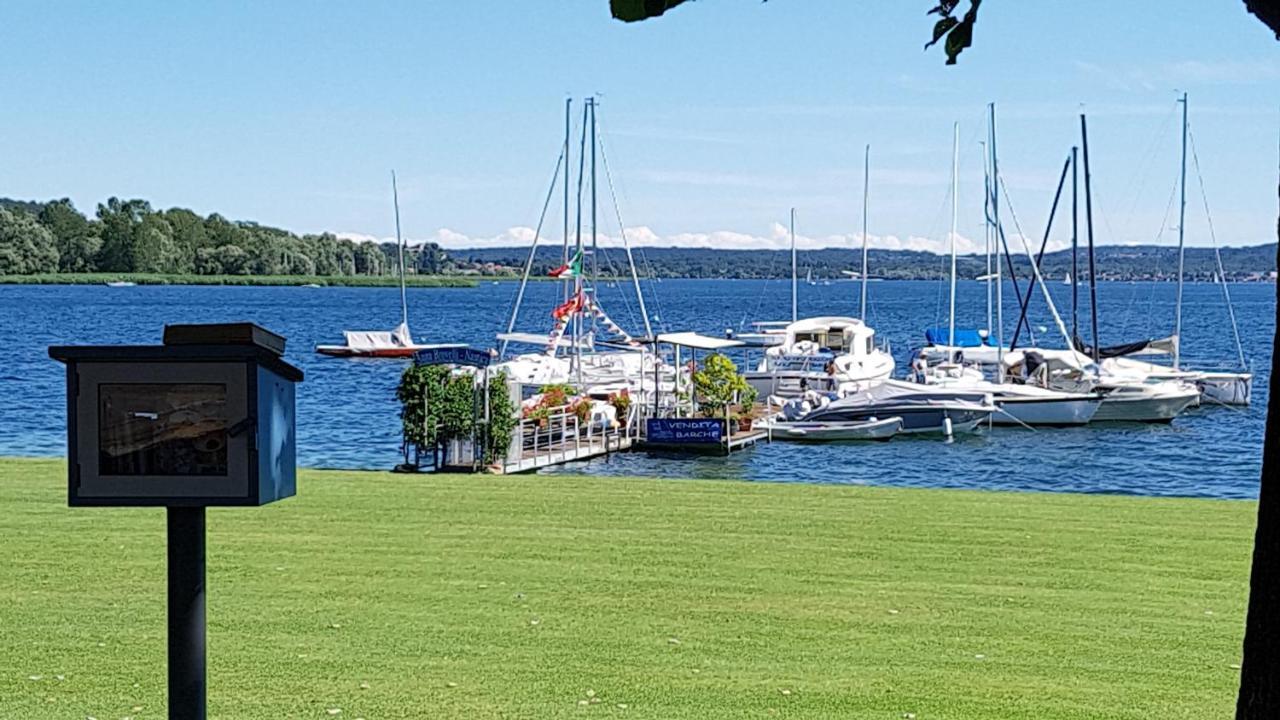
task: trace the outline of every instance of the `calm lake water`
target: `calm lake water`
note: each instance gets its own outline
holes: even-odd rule
[[[288,337],[287,359],[307,372],[299,391],[299,460],[304,466],[387,469],[399,460],[399,425],[394,390],[405,361],[324,359],[311,351],[317,343],[340,341],[342,329],[392,329],[399,320],[399,290],[392,288],[344,288],[0,286],[0,326],[7,330],[0,371],[0,455],[61,455],[65,453],[64,374],[45,352],[50,344],[158,343],[164,323],[253,321]],[[1251,409],[1207,407],[1182,415],[1170,425],[1103,425],[1074,429],[998,429],[949,442],[901,437],[888,443],[831,446],[765,445],[728,457],[683,458],[633,453],[565,467],[562,472],[772,481],[1250,498],[1257,495],[1274,312],[1274,285],[1230,285],[1248,363],[1257,374]],[[686,329],[721,335],[726,328],[745,329],[751,320],[786,319],[790,312],[789,281],[671,280],[644,285],[656,330]],[[459,341],[487,346],[505,325],[517,288],[513,281],[467,289],[409,289],[411,324],[415,335],[433,342]],[[890,341],[901,368],[927,326],[946,324],[946,283],[926,281],[871,282],[868,322]],[[1175,285],[1171,283],[1101,283],[1099,305],[1104,345],[1172,333]],[[1188,365],[1234,364],[1236,349],[1220,285],[1189,284],[1186,289],[1183,353]],[[800,315],[857,315],[857,284],[841,281],[800,287]],[[518,329],[546,332],[559,289],[554,283],[531,284]],[[629,283],[601,288],[601,303],[622,326],[639,335],[643,330]],[[959,285],[960,325],[986,326],[986,286],[969,280]],[[1048,313],[1039,298],[1030,312],[1032,325],[1051,347],[1062,345]],[[1070,312],[1070,288],[1054,281],[1050,288],[1063,312]],[[1081,288],[1081,334],[1087,337],[1087,288]],[[1007,284],[1005,317],[1011,329],[1017,311]]]

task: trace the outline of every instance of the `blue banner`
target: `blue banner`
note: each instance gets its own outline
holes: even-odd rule
[[[652,443],[683,444],[707,444],[724,442],[724,421],[716,418],[692,418],[686,419],[664,418],[649,418],[646,425],[646,441]]]
[[[484,368],[492,363],[492,356],[489,351],[476,349],[464,346],[450,346],[420,350],[415,355],[415,363],[423,365],[460,365]]]

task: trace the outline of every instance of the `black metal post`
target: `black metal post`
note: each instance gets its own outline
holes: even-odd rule
[[[206,720],[206,602],[205,598],[206,538],[205,507],[168,507],[167,512],[168,545],[167,550],[168,574],[168,656],[169,720]]]

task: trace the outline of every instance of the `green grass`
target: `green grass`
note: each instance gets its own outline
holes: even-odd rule
[[[295,286],[311,284],[327,286],[374,287],[398,287],[399,281],[397,276],[309,276],[287,275],[216,275],[125,273],[48,273],[32,275],[0,275],[0,284],[38,284],[99,285],[111,281],[129,281],[141,285],[225,285],[258,286]],[[412,287],[475,287],[478,278],[465,276],[408,276],[405,284]]]
[[[1218,718],[1233,714],[1255,504],[1244,502],[571,477],[408,476],[379,473],[303,472],[299,497],[260,509],[209,510],[209,589],[210,717],[231,718],[352,718],[801,718],[935,719]],[[165,708],[164,519],[160,509],[70,509],[65,506],[65,469],[54,461],[0,460],[0,718],[161,718]]]

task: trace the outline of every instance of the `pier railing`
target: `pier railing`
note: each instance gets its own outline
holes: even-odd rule
[[[523,418],[518,422],[515,437],[519,445],[519,453],[505,461],[505,472],[519,472],[601,455],[626,449],[643,434],[643,403],[633,403],[628,409],[625,416],[618,419],[618,426],[607,426],[594,416],[584,422],[568,405],[549,409],[549,414],[539,418]]]

